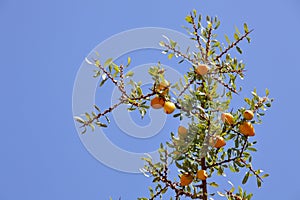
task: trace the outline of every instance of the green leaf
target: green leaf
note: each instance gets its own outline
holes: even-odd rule
[[[101,81],[99,85],[99,87],[103,86],[103,84],[109,79],[105,79]]]
[[[257,149],[252,147],[248,147],[247,150],[255,152],[257,151]]]
[[[197,12],[194,8],[193,10],[193,13],[195,17],[197,16]]]
[[[106,60],[104,64],[104,67],[111,64],[111,63],[113,59],[111,58],[110,58]]]
[[[242,195],[243,193],[243,189],[239,186],[238,185],[239,194]]]
[[[128,67],[129,66],[131,62],[131,58],[129,56],[127,59],[127,63],[126,67]]]
[[[217,21],[216,25],[215,25],[214,29],[217,29],[220,25],[220,21]]]
[[[134,72],[132,71],[130,71],[126,73],[125,78],[132,77],[134,74]]]
[[[193,20],[191,16],[189,15],[185,17],[185,19],[188,23],[192,24],[193,22]]]
[[[120,70],[119,66],[113,63],[114,69],[116,72],[117,73],[121,72],[120,71]]]
[[[237,33],[234,33],[234,36],[235,40],[239,40],[239,37]]]
[[[175,48],[177,44],[178,43],[170,39],[170,44],[172,48]]]
[[[91,117],[89,113],[85,113],[86,118],[89,120],[91,120]]]
[[[95,122],[95,124],[99,127],[107,127],[107,125],[103,123],[99,122]]]
[[[270,95],[269,94],[269,91],[267,87],[265,90],[266,96]]]
[[[92,76],[95,78],[99,77],[101,74],[101,72],[97,70],[94,70],[95,74]]]
[[[160,40],[159,44],[161,47],[165,47],[165,42],[161,41]]]
[[[248,27],[246,23],[244,23],[244,30],[246,33],[249,32],[249,31]]]
[[[249,105],[251,105],[251,100],[248,98],[244,98],[245,102]]]
[[[96,105],[94,105],[94,108],[99,112],[101,112],[100,108]]]
[[[251,173],[247,172],[244,177],[242,181],[242,184],[246,184],[246,183],[248,180],[250,174]]]
[[[235,172],[236,172],[235,168],[231,165],[229,165],[229,167],[230,171]]]
[[[168,59],[172,59],[172,58],[174,55],[175,54],[171,53],[168,55]]]
[[[238,35],[240,35],[240,33],[239,29],[235,26],[235,30]]]
[[[237,51],[241,54],[242,54],[242,51],[240,47],[236,46]]]
[[[261,180],[257,177],[257,187],[260,188],[262,184]]]
[[[265,174],[261,176],[261,178],[265,178],[269,177],[269,174]]]
[[[246,37],[246,38],[249,44],[251,42],[251,38],[250,37]]]
[[[165,188],[160,192],[163,194],[167,192],[168,188],[167,186],[166,188]]]
[[[106,120],[109,125],[110,123],[110,119],[105,115]]]
[[[211,186],[214,187],[219,187],[219,186],[216,182],[212,182],[208,184]]]
[[[95,66],[99,67],[100,65],[100,61],[98,60],[95,61]]]
[[[176,113],[178,114],[174,114],[173,117],[175,118],[181,116],[181,113]]]
[[[81,118],[77,116],[74,116],[74,118],[77,122],[82,123],[86,122]]]
[[[232,42],[228,39],[230,38],[225,34],[225,38],[227,43],[230,44]]]

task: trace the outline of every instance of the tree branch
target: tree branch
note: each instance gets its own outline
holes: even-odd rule
[[[247,32],[240,38],[236,41],[232,43],[222,52],[213,60],[216,61],[217,61],[225,54],[231,49],[234,47],[241,41],[249,35],[253,30],[254,29],[250,30],[251,31]]]

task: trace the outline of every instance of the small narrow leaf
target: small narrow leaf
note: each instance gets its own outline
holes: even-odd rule
[[[260,179],[258,177],[257,179],[257,187],[260,188],[262,183]]]
[[[103,123],[99,122],[95,122],[96,125],[100,127],[107,127],[107,125]]]
[[[185,17],[185,19],[188,23],[192,23],[193,21],[191,16],[189,15]]]
[[[246,183],[248,180],[250,174],[251,173],[247,172],[244,177],[242,181],[242,184],[246,184]]]
[[[113,59],[111,58],[110,58],[106,60],[104,64],[104,67],[111,64],[111,63]]]
[[[240,47],[236,46],[237,51],[241,54],[242,54],[242,51]]]
[[[127,78],[128,77],[132,77],[134,74],[134,72],[132,71],[130,71],[126,73],[125,77]]]
[[[265,90],[266,96],[270,95],[269,94],[269,89],[267,87]]]
[[[227,43],[230,44],[232,42],[228,39],[230,38],[225,34],[225,38]]]
[[[269,174],[265,174],[260,177],[263,178],[269,177]]]
[[[168,59],[172,59],[172,58],[174,55],[175,54],[171,53],[168,55]]]
[[[244,23],[244,30],[246,33],[249,32],[248,27],[246,23]]]
[[[219,187],[219,186],[216,182],[212,182],[208,184],[211,186],[214,187]]]
[[[131,58],[129,57],[128,56],[127,63],[127,68],[129,66],[131,62]]]
[[[74,117],[74,118],[77,122],[82,123],[86,122],[81,118],[77,116]]]

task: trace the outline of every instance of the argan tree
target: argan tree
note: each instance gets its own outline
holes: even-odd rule
[[[106,77],[101,81],[100,86],[110,81],[122,92],[118,103],[106,109],[101,110],[95,104],[95,112],[85,114],[85,119],[76,116],[75,120],[81,125],[83,135],[88,127],[94,130],[96,126],[105,127],[109,124],[108,113],[122,104],[128,105],[128,112],[139,111],[142,117],[146,114],[148,109],[162,109],[167,114],[171,114],[180,121],[188,118],[189,122],[186,127],[177,125],[170,135],[170,140],[159,146],[160,162],[154,162],[150,156],[143,158],[147,164],[142,170],[145,175],[153,179],[154,187],[149,187],[150,197],[137,198],[141,200],[156,199],[177,199],[186,198],[208,200],[217,194],[223,198],[234,200],[249,200],[254,194],[248,193],[239,185],[237,192],[234,185],[220,185],[217,177],[227,174],[226,178],[230,180],[230,173],[236,173],[243,177],[241,184],[246,184],[249,177],[255,177],[258,187],[261,187],[262,181],[269,174],[264,174],[252,164],[252,152],[256,151],[255,131],[254,127],[259,124],[266,108],[271,106],[272,99],[268,98],[269,92],[266,88],[266,93],[260,97],[254,89],[250,98],[245,98],[244,107],[231,107],[231,101],[234,97],[239,98],[238,94],[243,89],[236,84],[238,79],[244,79],[245,64],[237,58],[228,53],[233,50],[238,52],[234,55],[243,54],[239,45],[243,40],[250,42],[251,31],[245,23],[241,32],[236,27],[232,41],[225,34],[225,44],[218,40],[215,31],[221,25],[217,17],[206,17],[206,23],[194,9],[185,19],[190,26],[186,28],[197,48],[197,52],[192,52],[188,49],[181,50],[179,45],[169,37],[160,43],[169,59],[177,59],[183,65],[190,65],[188,71],[184,76],[184,80],[179,80],[175,83],[170,83],[165,77],[165,70],[159,63],[148,70],[153,82],[150,92],[144,92],[141,88],[141,82],[137,83],[132,80],[126,86],[124,80],[134,76],[133,72],[123,73],[130,63],[130,57],[127,64],[118,65],[109,59],[103,63],[98,60],[88,61],[96,66],[94,77]],[[171,166],[177,169],[176,176],[170,174]]]

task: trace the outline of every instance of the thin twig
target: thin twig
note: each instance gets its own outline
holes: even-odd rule
[[[232,92],[236,94],[238,94],[238,92],[228,84],[227,84],[217,77],[213,76],[212,78],[221,84],[225,87]]]
[[[198,33],[198,30],[197,25],[196,25],[194,16],[191,14],[190,14],[192,21],[194,32],[195,37],[196,35],[196,40],[198,44],[199,48],[202,58],[204,57],[204,55],[203,48],[201,43],[200,36]]]
[[[259,179],[263,182],[263,180],[259,175],[259,173],[258,175],[252,167],[251,162],[249,165],[247,164],[245,160],[241,159],[241,163],[242,162],[247,166],[248,165],[248,167],[247,168]]]
[[[125,91],[124,76],[124,66],[122,65],[120,65],[120,84],[119,88],[120,86],[120,90],[122,93],[122,97],[120,98],[127,96]],[[122,92],[123,91],[125,92]]]
[[[106,75],[112,82],[120,91],[122,94],[122,96],[128,97],[128,95],[127,95],[125,90],[124,89],[124,84],[122,87],[122,83],[120,86],[117,81],[117,80],[114,79],[111,75],[111,73],[110,73],[106,70],[105,69],[101,64],[97,64],[96,62],[97,67],[99,67]]]
[[[91,124],[96,120],[97,120],[102,116],[103,116],[112,111],[116,108],[123,103],[125,102],[121,101],[117,103],[107,109],[101,113],[99,113],[99,114],[95,116],[91,119],[85,122],[80,128],[87,126],[90,124]]]
[[[215,61],[217,61],[225,54],[231,49],[236,46],[236,45],[250,34],[253,30],[254,29],[250,30],[251,31],[247,32],[240,38],[236,41],[232,43],[222,52],[217,56],[216,57],[214,60]]]
[[[243,152],[244,152],[248,142],[246,139],[243,145],[239,155],[233,158],[227,159],[220,162],[215,163],[206,167],[207,168],[211,168],[217,166],[219,166],[223,164],[231,162],[243,157]]]
[[[150,200],[153,200],[157,197],[167,188],[168,188],[168,185],[164,185],[166,186],[162,188],[154,194],[152,198],[148,199]]]
[[[191,79],[184,87],[183,90],[179,93],[178,98],[187,90],[190,86],[191,85],[194,83],[195,79]]]
[[[174,51],[172,52],[179,56],[183,58],[196,65],[197,63],[198,62],[194,59],[191,59],[190,56],[189,56],[185,54],[184,54],[178,50],[165,43],[162,45],[167,48],[169,50]]]

